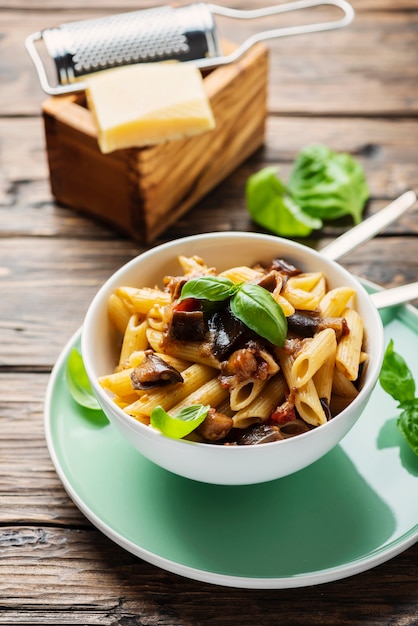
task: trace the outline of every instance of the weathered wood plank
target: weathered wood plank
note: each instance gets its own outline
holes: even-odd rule
[[[17,205],[0,208],[0,240],[9,237],[73,237],[102,240],[116,237],[123,239],[112,229],[101,223],[80,215],[70,209],[52,204],[47,181],[38,181],[34,183],[15,183],[14,194],[17,198]],[[181,218],[158,238],[156,243],[192,233],[229,230],[256,230],[257,228],[252,222],[246,209],[244,188],[247,178],[268,163],[255,160],[250,160]],[[396,223],[387,228],[386,234],[412,234],[418,231],[418,206],[412,208]],[[332,237],[337,236],[352,225],[351,221],[347,218],[334,222],[327,222],[320,236]],[[365,218],[379,210],[407,188],[399,186],[399,191],[393,196],[388,195],[385,200],[372,200],[364,212]],[[280,176],[287,177],[289,170],[288,163],[280,163]],[[126,237],[125,246],[136,246],[134,242]],[[383,187],[380,191],[384,197],[387,192]],[[398,167],[399,175],[403,176],[402,168]],[[377,172],[377,176],[381,177],[381,172]]]
[[[55,486],[48,486],[47,480],[41,492],[24,490],[24,483],[14,484],[14,493],[1,489],[0,527],[4,525],[12,526],[31,525],[52,525],[57,527],[84,528],[90,527],[90,523],[71,501],[60,483]],[[36,461],[34,460],[31,467],[32,472]],[[9,476],[7,469],[4,476]]]
[[[88,304],[99,286],[113,271],[137,253],[140,248],[133,248],[125,241],[111,241],[104,247],[101,241],[83,242],[79,240],[68,240],[64,243],[58,239],[46,240],[30,238],[18,239],[9,238],[3,241],[0,250],[0,264],[2,268],[4,289],[12,296],[2,302],[0,327],[1,331],[0,364],[15,364],[19,362],[36,367],[48,366],[47,361],[53,356],[53,362],[58,356],[60,349],[82,322]]]
[[[68,497],[56,473],[49,455],[44,433],[43,406],[49,374],[42,374],[9,372],[0,374],[0,396],[2,400],[0,406],[0,525],[25,524],[64,526],[83,528],[89,528],[90,524]]]
[[[303,589],[252,591],[221,587],[192,581],[170,574],[127,553],[95,531],[26,526],[21,528],[7,527],[0,528],[0,543],[3,557],[0,561],[1,599],[0,624],[52,624],[51,616],[55,617],[57,623],[86,624],[142,624],[166,626],[239,624],[243,626],[258,624],[272,626],[277,624],[278,615],[287,615],[286,624],[334,624],[337,615],[339,624],[358,624],[364,621],[372,625],[401,624],[400,605],[412,615],[417,615],[416,585],[418,554],[418,544],[391,562],[350,579]],[[341,605],[341,598],[347,598],[347,584],[356,602]],[[315,606],[315,611],[307,611],[307,606]]]
[[[417,60],[418,54],[417,13],[401,13],[359,12],[355,22],[347,29],[304,38],[293,37],[271,42],[270,47],[275,59],[271,74],[271,97],[270,112],[296,114],[300,112],[307,115],[335,114],[396,116],[416,116],[418,105],[418,92],[417,87],[418,71]]]

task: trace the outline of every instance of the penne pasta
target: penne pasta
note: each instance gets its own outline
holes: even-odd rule
[[[340,317],[345,309],[346,309],[350,301],[354,298],[355,292],[353,288],[344,286],[335,288],[323,295],[319,303],[319,311],[323,317]]]
[[[242,281],[255,281],[260,279],[263,277],[263,273],[254,269],[250,268],[246,266],[241,266],[225,270],[218,275],[222,277],[229,278],[233,283],[238,283]]]
[[[254,401],[261,392],[267,381],[268,380],[252,379],[248,379],[230,388],[230,406],[233,411],[238,411],[244,408]]]
[[[127,326],[130,318],[132,314],[132,310],[128,306],[120,297],[115,294],[111,294],[108,303],[108,314],[111,324],[122,334],[124,333]]]
[[[216,410],[221,413],[229,417],[231,417],[234,415],[234,411],[231,409],[229,400],[229,396],[227,396],[221,403],[216,406]]]
[[[350,401],[355,398],[358,394],[358,390],[354,384],[341,372],[337,369],[334,369],[332,381],[332,395],[346,398]]]
[[[312,379],[301,386],[297,387],[296,383],[296,379],[293,372],[294,357],[281,348],[277,352],[281,368],[289,389],[295,391],[295,405],[301,417],[309,424],[316,426],[324,424],[327,420],[324,410],[322,406],[316,389]]]
[[[163,342],[163,335],[161,331],[149,328],[147,331],[148,340],[152,348],[157,352],[161,352],[175,356],[190,362],[199,363],[220,369],[220,363],[216,358],[209,354],[204,354],[201,350],[200,345],[195,343],[177,342]]]
[[[326,400],[329,407],[331,398],[333,382],[333,375],[335,367],[336,347],[335,343],[335,349],[313,376],[314,384],[319,398]]]
[[[344,335],[340,340],[337,347],[336,362],[337,369],[345,375],[349,380],[353,381],[357,380],[358,376],[362,343],[363,343],[363,323],[358,313],[353,308],[346,308],[343,313],[349,329],[349,334]]]
[[[164,321],[163,308],[159,305],[154,305],[148,312],[146,315],[146,320],[149,327],[155,329],[162,331],[164,326]]]
[[[216,376],[210,380],[185,397],[179,402],[171,407],[171,413],[175,416],[182,408],[193,405],[199,404],[212,406],[216,406],[227,398],[228,394],[228,390],[224,387],[221,384]]]
[[[210,270],[202,259],[196,255],[191,257],[187,257],[181,254],[178,258],[179,263],[183,271],[185,276],[197,275],[208,274],[208,273],[212,274],[214,270]]]
[[[141,351],[136,351],[131,353],[128,358],[124,363],[126,366],[126,368],[134,368],[138,366],[143,360],[145,355],[145,351],[143,350],[139,350]]]
[[[136,395],[133,395],[129,396],[122,397],[114,396],[113,401],[123,410],[127,406],[132,403],[135,402],[138,396]]]
[[[286,317],[288,317],[294,314],[295,312],[295,308],[282,294],[278,293],[279,294],[273,293],[273,296],[275,300],[281,307]]]
[[[254,423],[263,423],[269,418],[272,412],[284,399],[288,389],[286,381],[282,373],[279,373],[268,381],[259,394],[244,408],[236,412],[233,418],[234,427],[239,428],[245,428]]]
[[[320,278],[316,284],[310,289],[311,293],[320,299],[320,300],[325,296],[327,287],[325,276],[322,274]]]
[[[336,338],[334,330],[327,328],[318,333],[309,341],[303,344],[305,345],[298,354],[292,364],[292,376],[296,388],[300,388],[312,378],[327,360],[331,359],[335,364],[335,357],[337,345]]]
[[[312,292],[313,290],[324,277],[323,272],[313,272],[311,273],[304,273],[288,278],[287,285],[292,289],[301,290],[305,291]]]
[[[170,304],[171,298],[169,292],[164,292],[156,288],[141,288],[119,287],[116,292],[116,294],[132,312],[146,314],[156,305],[164,306]]]
[[[282,291],[282,295],[286,298],[295,309],[314,311],[317,307],[323,294],[323,290],[325,286],[323,272],[316,272],[314,273],[305,273],[289,278]]]
[[[129,319],[124,335],[120,355],[119,366],[122,367],[125,362],[129,360],[130,355],[134,352],[147,350],[148,344],[146,333],[148,326],[147,322],[142,320],[142,317],[135,313]]]
[[[116,404],[127,414],[149,426],[154,408],[161,407],[172,417],[183,418],[182,409],[200,404],[211,408],[200,428],[186,436],[192,441],[217,442],[217,438],[224,438],[224,443],[241,445],[246,437],[236,433],[262,425],[273,429],[273,439],[279,428],[287,438],[321,425],[351,402],[358,393],[359,365],[367,361],[362,320],[355,308],[355,290],[345,285],[328,291],[326,276],[321,272],[302,272],[278,258],[267,267],[260,265],[231,267],[218,274],[198,256],[179,256],[182,274],[162,277],[163,288],[121,286],[110,296],[108,310],[111,323],[122,335],[118,364],[114,372],[100,378],[100,385],[111,394]],[[270,338],[239,313],[242,306],[248,307],[251,315],[256,311],[268,326],[272,318],[264,317],[253,293],[263,288],[273,297],[271,308],[265,292],[257,294],[271,316],[280,306],[285,318],[304,311],[304,325],[291,324],[283,344]],[[180,295],[183,285],[192,279],[210,276],[215,280],[196,281],[185,297]],[[232,298],[242,289],[245,294],[236,309],[232,305]],[[228,278],[234,285],[220,280],[216,277]],[[205,298],[207,288],[212,297]],[[348,334],[341,319],[345,318]],[[245,283],[252,285],[244,291]]]
[[[295,399],[295,405],[298,412],[304,421],[314,426],[320,426],[328,421],[313,381],[309,380],[306,384],[296,390]]]
[[[135,368],[131,367],[99,378],[100,385],[119,398],[122,398],[135,395],[137,400],[138,396],[132,386],[131,374]]]
[[[369,357],[368,353],[362,350],[360,353],[360,357],[359,362],[360,364],[364,363],[368,361]]]
[[[313,311],[317,309],[320,300],[318,296],[308,291],[294,287],[290,283],[290,278],[289,281],[284,287],[282,291],[282,294],[291,305],[296,309],[302,310]]]

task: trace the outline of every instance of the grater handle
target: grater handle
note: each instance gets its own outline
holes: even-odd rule
[[[338,20],[280,28],[260,32],[249,38],[232,53],[226,56],[194,60],[193,64],[202,69],[209,69],[237,61],[240,57],[257,43],[271,39],[336,29],[346,27],[353,21],[355,13],[351,5],[345,0],[296,0],[296,1],[280,5],[251,10],[238,10],[211,4],[208,5],[213,14],[238,19],[255,19],[292,11],[296,11],[318,6],[329,5],[337,7],[343,11],[344,16]]]
[[[207,5],[212,14],[238,19],[255,19],[292,11],[296,11],[318,6],[330,5],[339,8],[345,15],[338,20],[280,28],[260,32],[249,38],[232,53],[228,55],[209,58],[194,59],[183,62],[192,64],[200,69],[211,69],[233,63],[239,59],[258,42],[276,38],[323,31],[342,28],[350,24],[354,18],[354,10],[347,0],[298,0],[284,4],[252,10],[239,10],[212,4]],[[67,85],[51,86],[42,60],[35,44],[44,37],[40,30],[28,36],[25,41],[25,47],[34,64],[43,91],[52,96],[60,95],[82,91],[86,89],[86,82],[81,80]]]
[[[83,90],[85,88],[81,84],[76,86],[69,85],[61,86],[52,86],[49,82],[46,70],[43,62],[39,54],[35,43],[42,40],[43,36],[41,31],[36,31],[25,38],[25,47],[33,63],[38,76],[39,82],[41,87],[45,93],[51,96],[56,96]]]
[[[352,21],[354,15],[354,11],[350,4],[345,0],[296,0],[288,3],[255,9],[245,10],[235,9],[214,4],[209,4],[208,6],[213,14],[215,14],[236,19],[256,19],[287,12],[292,12],[318,6],[322,6],[331,5],[341,9],[349,18],[348,22],[343,17],[344,23],[340,25],[343,26]],[[340,24],[341,20],[335,22],[328,22],[317,24],[322,31],[324,26],[335,28]]]

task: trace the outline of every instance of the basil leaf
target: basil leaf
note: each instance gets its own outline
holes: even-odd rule
[[[399,430],[403,435],[411,448],[418,455],[418,398],[414,398],[414,399],[402,404],[401,407],[403,409],[397,421],[397,426]]]
[[[188,280],[183,287],[181,293],[180,301],[187,298],[204,299],[211,301],[223,301],[230,297],[239,287],[239,285],[234,284],[231,280],[225,277],[203,276],[198,278]]]
[[[399,402],[398,408],[402,411],[399,416],[397,422],[397,427],[402,434],[413,451],[418,455],[418,400],[415,396],[416,385],[411,371],[402,356],[394,351],[394,343],[391,339],[385,352],[381,371],[379,377],[379,381],[383,389]]]
[[[283,346],[285,340],[287,335],[287,321],[282,309],[267,290],[257,284],[245,283],[241,287],[231,299],[230,304],[233,314],[252,330],[262,337],[266,339],[276,346]]]
[[[287,188],[295,203],[306,213],[314,217],[322,219],[336,219],[345,215],[351,215],[355,224],[360,222],[365,204],[369,196],[369,191],[364,171],[360,163],[348,153],[336,153],[323,144],[314,144],[304,148],[297,156],[289,178]]]
[[[152,412],[150,418],[150,422],[153,427],[159,430],[165,435],[172,438],[179,439],[183,438],[198,427],[203,422],[206,417],[210,406],[200,405],[193,405],[183,408],[175,417],[171,416],[160,406],[155,407]]]
[[[309,234],[314,230],[322,228],[323,224],[322,220],[315,216],[311,215],[303,210],[300,205],[296,204],[289,194],[283,197],[280,213],[280,229],[284,236],[289,236],[292,231],[300,236],[305,236]]]
[[[393,397],[397,402],[402,403],[414,399],[415,393],[415,382],[411,372],[403,357],[394,351],[394,343],[391,339],[386,349],[381,370],[379,377],[379,381],[383,389]]]
[[[278,235],[286,237],[304,237],[309,235],[313,229],[318,229],[322,227],[322,221],[305,213],[292,199],[286,191],[286,187],[277,176],[277,167],[266,167],[250,177],[247,182],[246,189],[246,200],[248,210],[254,222]]]
[[[74,400],[82,406],[94,410],[102,410],[95,396],[88,378],[81,355],[76,348],[73,348],[70,353],[67,361],[66,372],[66,380],[68,388]]]

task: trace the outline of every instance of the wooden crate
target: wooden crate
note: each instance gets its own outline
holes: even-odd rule
[[[105,222],[142,243],[150,243],[255,151],[264,142],[267,100],[268,66],[268,50],[259,43],[234,64],[215,69],[204,78],[204,83],[216,120],[216,128],[210,132],[190,138],[138,149],[127,149],[104,155],[99,151],[96,132],[91,113],[86,107],[84,94],[74,94],[50,98],[43,103],[43,114],[52,194],[57,202]]]

